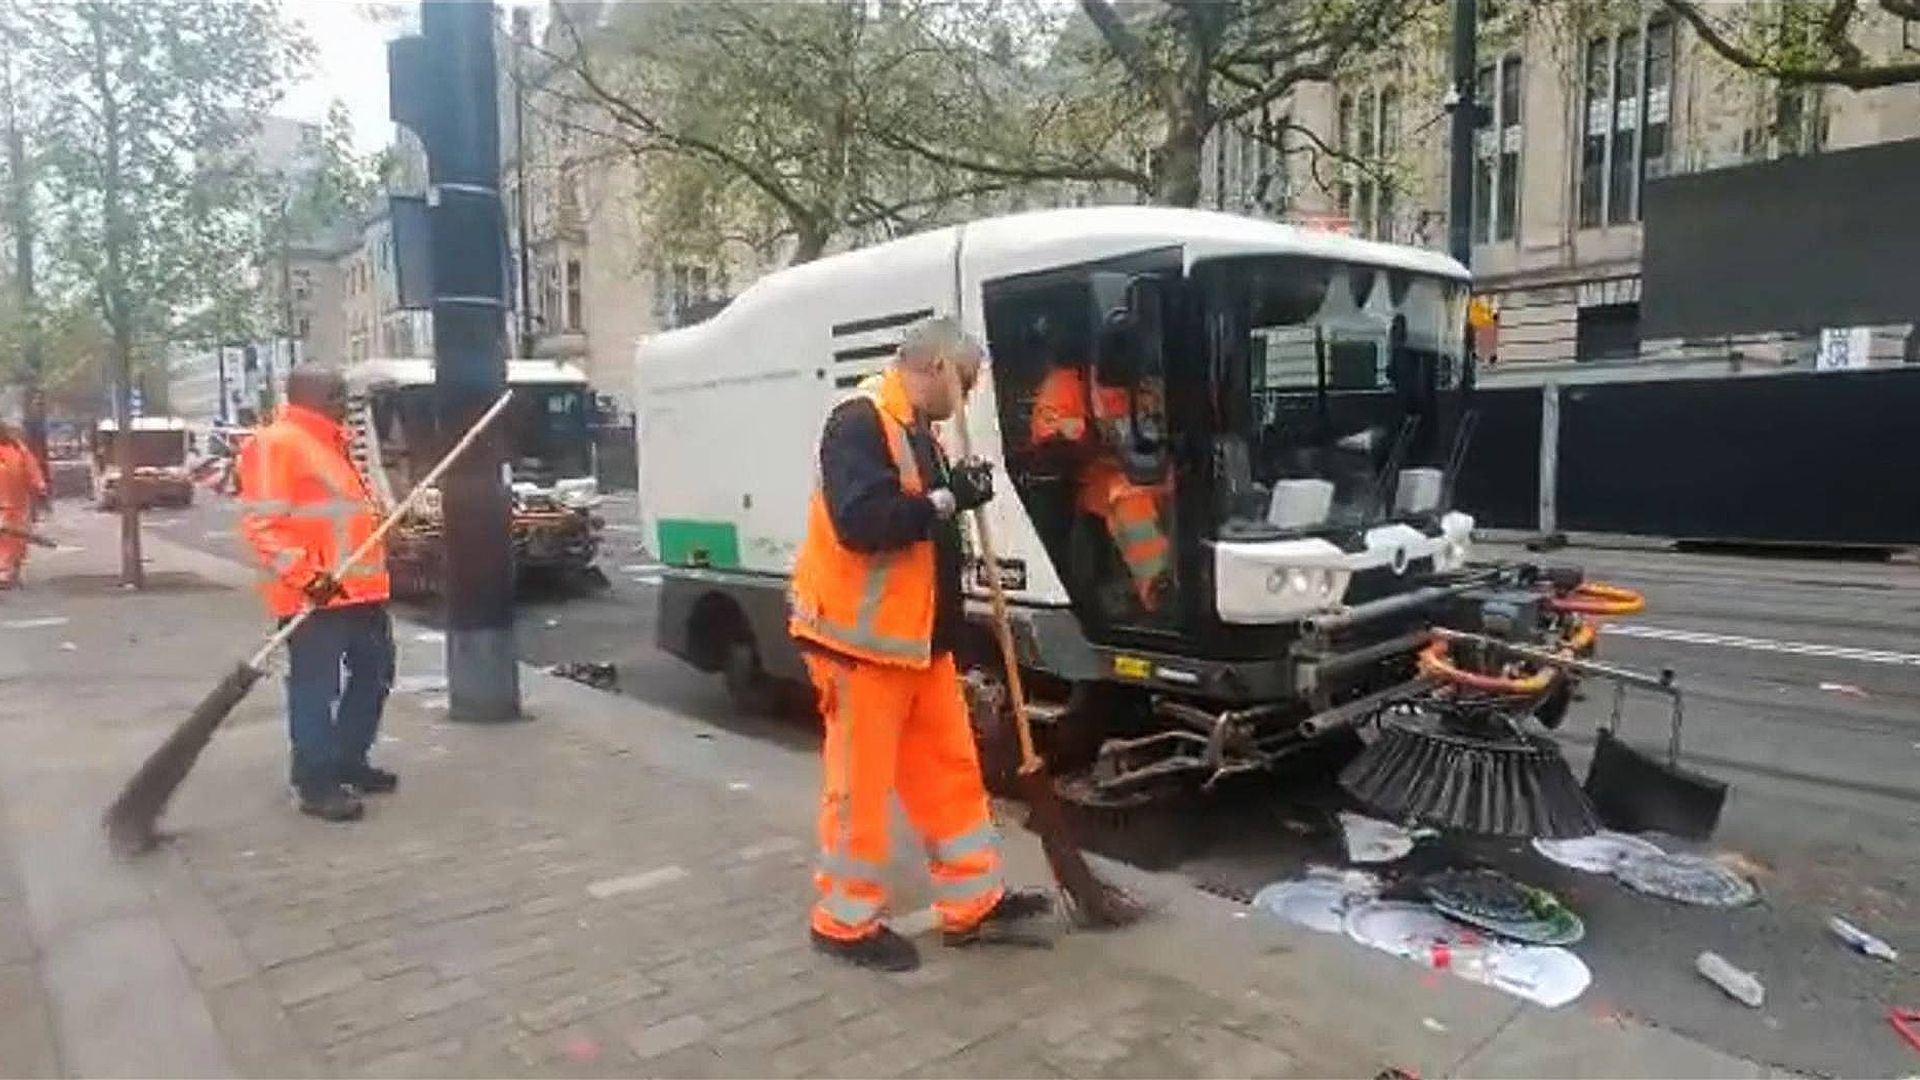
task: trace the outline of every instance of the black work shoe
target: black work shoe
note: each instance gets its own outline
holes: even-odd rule
[[[810,929],[810,937],[814,950],[855,965],[885,972],[901,973],[918,969],[921,963],[918,950],[911,941],[888,928],[882,927],[874,933],[854,940],[840,940]]]
[[[371,765],[349,772],[344,781],[346,785],[361,794],[384,794],[393,792],[398,788],[399,779],[395,773]]]
[[[300,813],[329,822],[347,822],[359,820],[364,814],[364,803],[351,791],[342,785],[331,788],[299,793],[298,808]]]
[[[955,947],[984,943],[1010,944],[1045,948],[1051,945],[1050,939],[1030,932],[1020,924],[1051,913],[1053,906],[1051,895],[1043,890],[1007,890],[978,923],[964,930],[947,930],[943,932],[943,944]]]

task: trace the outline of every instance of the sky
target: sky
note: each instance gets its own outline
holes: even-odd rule
[[[388,145],[393,133],[387,102],[386,41],[417,27],[417,11],[413,3],[369,3],[364,0],[284,0],[287,19],[298,24],[314,45],[312,68],[307,77],[295,84],[274,112],[279,115],[317,122],[323,120],[332,99],[344,101],[353,117],[356,149],[367,154]],[[541,0],[506,0],[501,6],[544,6]]]

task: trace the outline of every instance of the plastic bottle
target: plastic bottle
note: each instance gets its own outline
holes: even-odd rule
[[[1837,916],[1831,916],[1828,922],[1829,929],[1852,949],[1866,956],[1890,962],[1898,962],[1898,952],[1885,942]]]
[[[1696,969],[1700,975],[1712,982],[1732,997],[1753,1008],[1761,1008],[1765,999],[1765,988],[1754,975],[1735,966],[1714,952],[1704,950],[1696,959]]]

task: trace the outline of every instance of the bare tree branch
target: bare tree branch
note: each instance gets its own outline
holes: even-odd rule
[[[916,155],[936,164],[1008,180],[1111,182],[1125,183],[1146,191],[1151,185],[1150,177],[1140,171],[1106,162],[1049,165],[1036,163],[1002,164],[971,158],[934,148],[895,132],[876,133],[876,138],[890,146]]]
[[[1145,44],[1107,0],[1080,0],[1081,9],[1093,23],[1109,47],[1140,85],[1169,107],[1174,105],[1173,98],[1176,92],[1168,73],[1153,60]]]
[[[1738,44],[1706,14],[1697,0],[1663,0],[1667,7],[1684,20],[1710,49],[1732,64],[1789,85],[1834,85],[1856,90],[1875,89],[1920,81],[1920,62],[1894,63],[1876,66],[1848,67],[1844,65],[1828,67],[1792,63],[1762,56]],[[1897,14],[1909,6],[1920,7],[1920,0],[1881,0],[1882,6]],[[1838,0],[1844,5],[1850,0]]]

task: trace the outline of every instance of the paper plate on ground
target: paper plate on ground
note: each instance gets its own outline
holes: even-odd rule
[[[1515,919],[1501,919],[1457,908],[1438,898],[1431,899],[1434,909],[1444,915],[1502,938],[1529,945],[1544,946],[1565,946],[1575,944],[1584,939],[1584,924],[1580,917],[1547,895],[1538,913],[1531,917]]]
[[[1547,1008],[1557,1008],[1578,998],[1591,983],[1591,972],[1581,959],[1568,949],[1555,947],[1515,946],[1498,950],[1491,955],[1488,966],[1488,984]]]
[[[1460,978],[1490,986],[1552,1009],[1577,999],[1591,983],[1591,973],[1578,956],[1563,948],[1500,943],[1423,905],[1380,900],[1349,909],[1344,923],[1347,935],[1359,943],[1433,968],[1444,955],[1446,969]]]
[[[1758,890],[1751,881],[1712,859],[1694,855],[1664,853],[1628,860],[1616,869],[1615,876],[1628,887],[1645,894],[1699,906],[1730,908],[1743,906],[1757,900]]]
[[[1310,878],[1273,883],[1263,888],[1251,900],[1254,907],[1289,922],[1323,933],[1338,933],[1343,930],[1345,913],[1352,902],[1350,893],[1336,880]]]
[[[1436,947],[1477,947],[1485,943],[1485,936],[1473,928],[1446,918],[1427,905],[1395,901],[1373,901],[1350,908],[1345,915],[1343,928],[1348,937],[1360,944],[1424,963],[1430,963]]]
[[[1545,858],[1560,865],[1583,872],[1612,874],[1622,864],[1632,858],[1654,857],[1666,854],[1657,844],[1635,835],[1604,830],[1589,836],[1565,839],[1536,838],[1531,842],[1534,849]]]
[[[1342,810],[1338,815],[1349,860],[1354,863],[1369,864],[1396,861],[1411,852],[1415,840],[1408,830],[1393,823]]]

